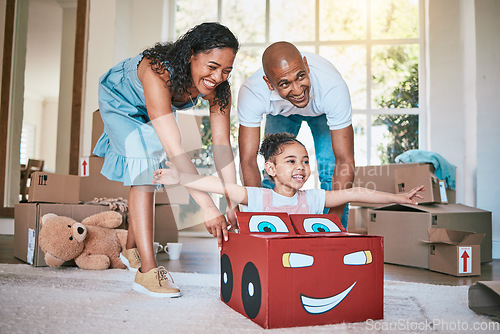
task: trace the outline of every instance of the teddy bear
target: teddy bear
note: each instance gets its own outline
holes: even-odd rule
[[[114,229],[122,223],[122,215],[115,211],[105,211],[100,213],[92,215],[86,218],[80,223],[69,217],[61,216],[51,213],[43,215],[41,221],[42,225],[39,234],[39,244],[42,250],[45,254],[45,262],[51,267],[59,267],[65,262],[74,259],[77,266],[83,269],[100,270],[111,268],[126,268],[120,259],[119,255],[126,242],[128,230],[118,229]]]

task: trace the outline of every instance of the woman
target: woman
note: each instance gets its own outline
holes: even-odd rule
[[[127,186],[131,186],[129,197],[129,236],[126,249],[122,253],[122,259],[130,269],[140,267],[135,276],[133,289],[155,297],[180,297],[180,291],[165,268],[157,266],[153,248],[154,188],[152,182],[154,169],[164,166],[166,156],[179,170],[196,174],[196,169],[182,148],[181,136],[175,117],[175,110],[192,108],[200,97],[209,102],[211,126],[214,148],[214,160],[220,176],[228,183],[236,183],[235,168],[229,139],[231,96],[228,80],[239,45],[237,39],[228,28],[217,23],[203,23],[193,28],[174,42],[156,45],[133,58],[127,59],[116,65],[100,78],[99,93],[99,109],[105,125],[103,134],[96,145],[94,154],[105,157],[101,173],[109,179],[122,182]],[[227,222],[207,193],[189,190],[192,197],[202,207],[206,229],[217,238],[221,248],[222,237],[227,238]]]

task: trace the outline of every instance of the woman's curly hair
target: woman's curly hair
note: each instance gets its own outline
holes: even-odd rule
[[[270,134],[265,135],[260,147],[259,153],[263,156],[266,162],[272,160],[273,163],[275,157],[283,152],[283,145],[295,142],[305,147],[301,142],[297,140],[295,135],[285,132]]]
[[[152,70],[159,74],[163,74],[168,69],[170,75],[170,79],[167,84],[174,97],[182,96],[192,84],[190,61],[191,56],[217,48],[231,48],[236,55],[239,48],[239,42],[233,33],[226,27],[216,22],[208,22],[197,25],[188,31],[175,42],[158,43],[153,47],[143,51],[143,56],[149,58]],[[231,93],[229,84],[226,80],[215,88],[215,103],[219,105],[222,111],[228,106]]]

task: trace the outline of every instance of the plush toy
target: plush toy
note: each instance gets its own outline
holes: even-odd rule
[[[114,229],[122,223],[122,215],[115,211],[106,211],[87,217],[80,223],[71,218],[57,215],[52,213],[46,214],[42,217],[42,226],[39,235],[39,244],[42,250],[45,254],[45,262],[51,267],[59,267],[65,262],[74,259],[77,266],[83,269],[101,270],[109,268],[126,268],[124,264],[120,261],[119,255],[126,242],[127,236],[127,231],[122,229]]]

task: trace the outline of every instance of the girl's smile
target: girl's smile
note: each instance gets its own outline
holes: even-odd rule
[[[289,143],[283,144],[281,148],[282,152],[276,155],[273,162],[270,161],[266,162],[266,169],[269,175],[273,177],[275,185],[274,191],[284,196],[291,196],[295,195],[296,191],[300,189],[308,179],[311,173],[308,154],[306,149],[298,142]]]

